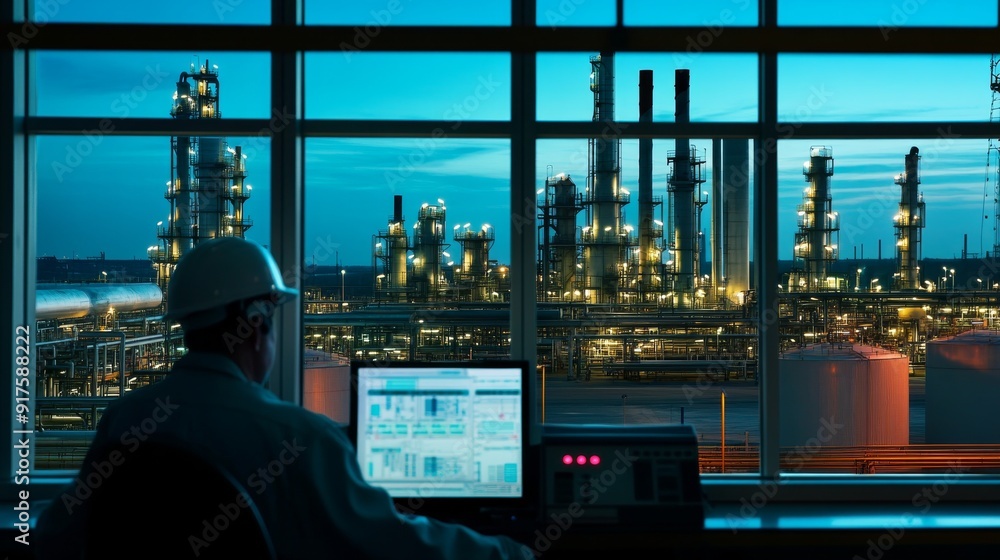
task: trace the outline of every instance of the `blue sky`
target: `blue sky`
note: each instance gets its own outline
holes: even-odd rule
[[[395,193],[403,195],[407,225],[411,227],[421,202],[446,201],[448,226],[493,224],[498,238],[491,257],[509,263],[509,140],[449,138],[435,139],[309,139],[306,146],[306,259],[323,247],[336,247],[344,264],[371,264],[371,237],[386,226]],[[796,211],[804,184],[800,168],[810,145],[832,145],[837,169],[832,181],[833,207],[842,215],[841,256],[849,258],[863,244],[865,257],[873,257],[880,239],[887,258],[894,244],[892,221],[899,189],[892,182],[912,144],[921,148],[923,185],[928,215],[923,256],[948,257],[959,254],[965,233],[972,253],[993,245],[992,181],[986,185],[987,139],[954,138],[853,141],[796,138],[794,129],[779,146],[780,255],[790,257]],[[155,243],[155,224],[168,213],[162,190],[170,172],[169,138],[45,137],[38,139],[39,254],[93,256],[104,250],[109,258],[143,258],[147,247]],[[779,60],[779,114],[786,121],[987,121],[990,117],[989,56],[783,56]],[[306,109],[309,118],[368,119],[443,119],[457,128],[470,120],[504,120],[510,117],[509,54],[371,53],[362,51],[314,53],[306,56]],[[37,113],[42,115],[128,117],[168,117],[176,75],[206,58],[220,67],[222,118],[269,116],[269,56],[265,53],[95,52],[37,52]],[[616,56],[616,117],[622,121],[637,121],[638,70],[654,69],[654,119],[672,121],[674,68],[691,70],[691,119],[698,121],[749,121],[756,118],[756,57],[742,54],[630,53]],[[821,11],[809,2],[780,1],[780,24],[949,25],[995,25],[996,2],[884,1],[826,3]],[[360,25],[391,16],[387,24],[506,24],[509,20],[509,2],[487,2],[470,11],[467,2],[418,0],[338,2],[311,2],[306,5],[307,22]],[[124,1],[73,0],[47,16],[54,21],[191,22],[191,13],[202,13],[204,23],[249,24],[270,21],[265,0],[182,0],[163,7]],[[545,53],[538,56],[538,119],[589,121],[592,114],[589,53]],[[626,0],[625,23],[703,25],[707,28],[756,24],[756,3],[743,0],[686,1]],[[255,188],[246,210],[255,222],[249,237],[268,243],[269,141],[258,138],[228,139],[248,152],[248,181]],[[538,0],[538,25],[602,25],[614,22],[613,1]],[[540,187],[548,170],[570,173],[582,186],[586,172],[586,140],[539,140],[537,181]],[[654,194],[666,196],[666,153],[673,141],[654,141]],[[623,183],[628,188],[637,188],[637,140],[622,141]],[[711,141],[696,138],[692,141],[711,161]],[[625,207],[626,220],[634,224],[637,208]]]

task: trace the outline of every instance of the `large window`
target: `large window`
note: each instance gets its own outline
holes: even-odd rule
[[[186,246],[215,235],[243,235],[267,245],[304,299],[279,318],[281,357],[270,387],[282,397],[346,422],[346,360],[522,358],[537,366],[536,405],[545,422],[690,423],[700,435],[703,473],[719,496],[780,473],[805,486],[801,473],[846,474],[859,486],[892,472],[939,474],[955,469],[992,475],[1000,471],[1000,442],[981,429],[996,422],[986,411],[963,424],[952,420],[969,409],[961,395],[987,393],[970,371],[996,376],[988,361],[963,362],[967,346],[985,357],[997,325],[1000,282],[995,123],[1000,116],[1000,67],[983,47],[998,34],[995,2],[851,2],[822,14],[790,1],[717,1],[686,5],[627,0],[599,2],[512,0],[473,10],[459,2],[423,7],[397,2],[359,2],[347,7],[319,2],[218,1],[189,28],[184,3],[166,11],[117,3],[21,1],[1,14],[13,48],[2,51],[0,98],[4,112],[0,230],[0,312],[5,325],[30,331],[31,415],[12,418],[7,428],[36,430],[34,469],[74,469],[107,402],[158,377],[184,349],[176,331],[158,319],[169,270]],[[145,291],[147,302],[126,308],[100,302],[109,291]],[[864,491],[837,492],[819,483],[817,496],[861,498]],[[80,310],[59,310],[59,297],[78,300]],[[0,354],[15,356],[17,341],[5,339]],[[2,465],[15,472],[15,454]]]

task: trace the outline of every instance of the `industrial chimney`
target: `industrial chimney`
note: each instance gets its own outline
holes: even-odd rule
[[[668,153],[668,164],[671,170],[668,186],[668,191],[672,197],[673,253],[673,278],[678,308],[690,308],[696,305],[699,270],[698,243],[698,215],[702,202],[699,189],[704,180],[701,174],[701,166],[705,160],[697,158],[687,138],[676,138],[674,151]],[[675,74],[675,122],[679,124],[689,124],[690,75],[688,69],[676,69]]]

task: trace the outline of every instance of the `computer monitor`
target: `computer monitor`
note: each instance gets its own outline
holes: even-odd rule
[[[386,489],[401,509],[424,513],[466,513],[494,508],[523,508],[532,505],[529,500],[537,476],[535,466],[526,460],[529,432],[528,363],[520,361],[458,362],[453,363],[401,362],[368,363],[355,361],[351,365],[352,386],[350,435],[356,448],[360,468],[367,483]]]

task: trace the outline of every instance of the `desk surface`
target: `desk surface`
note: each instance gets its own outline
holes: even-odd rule
[[[658,558],[809,558],[878,559],[891,550],[891,558],[929,557],[954,558],[962,555],[995,557],[1000,547],[1000,503],[937,504],[914,507],[906,504],[856,503],[809,504],[771,503],[756,510],[747,504],[727,503],[708,507],[703,531],[681,531],[668,527],[646,526],[609,526],[574,523],[565,528],[554,522],[517,526],[517,538],[531,547],[538,558],[580,558],[582,554],[624,553],[626,558],[641,552],[656,551]],[[15,536],[13,504],[0,504],[1,552],[12,558],[23,558],[24,547],[13,542]],[[498,524],[482,530],[489,533],[508,532]],[[32,503],[33,520],[46,504]]]

